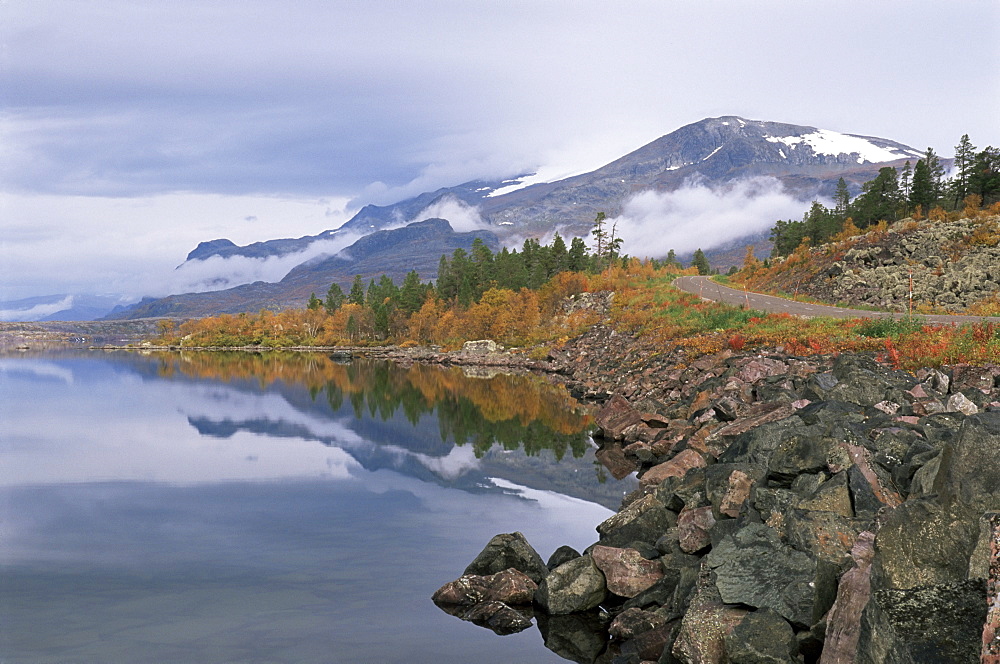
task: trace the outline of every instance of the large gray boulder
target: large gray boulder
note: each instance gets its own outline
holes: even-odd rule
[[[798,662],[799,646],[798,641],[792,628],[784,618],[774,610],[765,608],[748,614],[724,637],[725,651],[731,664],[794,664]]]
[[[981,578],[950,584],[941,584],[906,590],[887,589],[874,592],[862,616],[856,659],[856,664],[977,664],[980,660],[981,637],[987,610],[985,584]]]
[[[836,567],[794,549],[782,542],[774,530],[763,524],[749,523],[733,535],[727,536],[704,558],[716,576],[715,584],[725,604],[740,604],[759,609],[771,608],[793,624],[807,628],[818,622],[834,601],[836,589]]]
[[[548,573],[546,565],[539,554],[528,542],[521,532],[495,535],[486,546],[464,571],[463,575],[487,576],[512,568],[524,573],[536,583],[540,582]]]
[[[535,595],[535,602],[549,614],[558,615],[587,611],[596,607],[605,599],[607,592],[605,577],[595,565],[590,555],[583,555],[556,568],[540,583]]]

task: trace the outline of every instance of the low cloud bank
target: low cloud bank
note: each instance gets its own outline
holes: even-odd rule
[[[424,209],[419,213],[408,223],[412,223],[433,218],[447,219],[455,232],[468,232],[489,228],[488,224],[482,219],[477,208],[471,206],[452,196],[447,196]]]
[[[767,230],[779,219],[799,219],[810,205],[791,196],[775,178],[762,177],[737,181],[720,188],[712,188],[703,183],[694,182],[672,192],[644,191],[627,200],[621,216],[609,220],[609,224],[617,223],[616,236],[623,238],[623,252],[638,257],[663,257],[672,249],[679,254],[689,253],[699,248],[707,250],[739,238]]]
[[[74,299],[71,294],[58,301],[50,303],[44,303],[25,308],[16,308],[0,309],[0,321],[12,321],[27,322],[38,321],[55,313],[69,309],[73,306]]]
[[[322,259],[339,253],[363,236],[355,233],[340,233],[329,239],[318,240],[311,243],[302,251],[279,256],[260,258],[237,256],[224,257],[212,256],[202,260],[185,261],[166,280],[158,284],[147,284],[146,294],[160,296],[177,293],[205,292],[225,289],[258,281],[278,282],[293,268],[303,263]]]

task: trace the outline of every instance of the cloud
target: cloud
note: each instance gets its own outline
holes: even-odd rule
[[[429,206],[416,215],[408,224],[433,218],[440,218],[448,220],[452,228],[457,232],[467,232],[489,228],[480,215],[478,209],[463,202],[452,196],[447,196]]]
[[[74,298],[70,295],[56,302],[44,304],[38,304],[27,308],[19,309],[0,309],[0,321],[37,321],[63,310],[70,309],[73,305]]]
[[[257,281],[274,282],[280,281],[291,269],[302,263],[337,254],[360,238],[360,233],[338,233],[331,239],[318,240],[311,243],[304,250],[279,256],[261,258],[241,256],[211,256],[206,259],[187,261],[178,267],[167,281],[148,285],[146,293],[150,295],[159,295],[220,290]]]
[[[620,216],[608,222],[616,225],[616,236],[623,238],[623,252],[640,257],[663,257],[671,248],[679,254],[689,253],[699,248],[707,250],[735,239],[768,230],[779,219],[800,218],[809,205],[788,194],[775,178],[753,178],[734,182],[722,188],[711,188],[702,183],[693,182],[677,190],[669,192],[644,191],[627,201]]]

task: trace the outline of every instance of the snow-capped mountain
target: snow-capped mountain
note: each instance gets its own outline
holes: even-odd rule
[[[203,315],[218,307],[220,311],[255,310],[264,305],[287,306],[297,298],[304,301],[310,292],[324,293],[332,280],[347,284],[354,274],[390,273],[396,276],[415,266],[423,279],[433,279],[438,257],[471,240],[474,234],[494,246],[509,238],[547,235],[557,228],[565,235],[587,236],[598,211],[613,217],[620,215],[628,202],[642,192],[671,192],[693,184],[722,188],[750,178],[769,177],[780,182],[784,192],[806,203],[819,197],[831,198],[842,176],[854,194],[885,165],[919,160],[921,151],[888,139],[841,133],[814,127],[723,116],[689,124],[591,172],[549,182],[531,174],[493,181],[477,180],[430,192],[386,206],[367,205],[341,228],[302,238],[271,240],[241,247],[223,238],[202,243],[190,253],[181,268],[205,266],[204,261],[221,258],[262,259],[301,253],[316,242],[342,239],[342,244],[376,232],[392,233],[410,223],[439,217],[449,219],[449,228],[436,226],[406,251],[406,260],[401,262],[395,234],[386,236],[384,254],[348,247],[336,258],[315,257],[290,271],[281,282],[246,284],[212,293],[175,296],[137,306],[132,315]],[[352,265],[353,254],[365,255],[364,265]],[[709,250],[713,239],[706,236],[703,246]],[[718,244],[733,241],[740,229]],[[474,218],[458,224],[457,216]],[[743,234],[761,233],[758,227]]]

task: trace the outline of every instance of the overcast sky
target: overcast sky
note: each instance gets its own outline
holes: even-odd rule
[[[365,202],[385,203],[471,179],[544,169],[552,173],[589,170],[693,121],[730,114],[888,138],[949,157],[963,132],[980,148],[1000,144],[1000,4],[996,1],[821,1],[714,0],[622,2],[576,0],[268,1],[109,1],[8,0],[0,4],[0,299],[69,292],[153,293],[199,241],[226,236],[239,244],[279,237],[296,237],[336,227]]]

